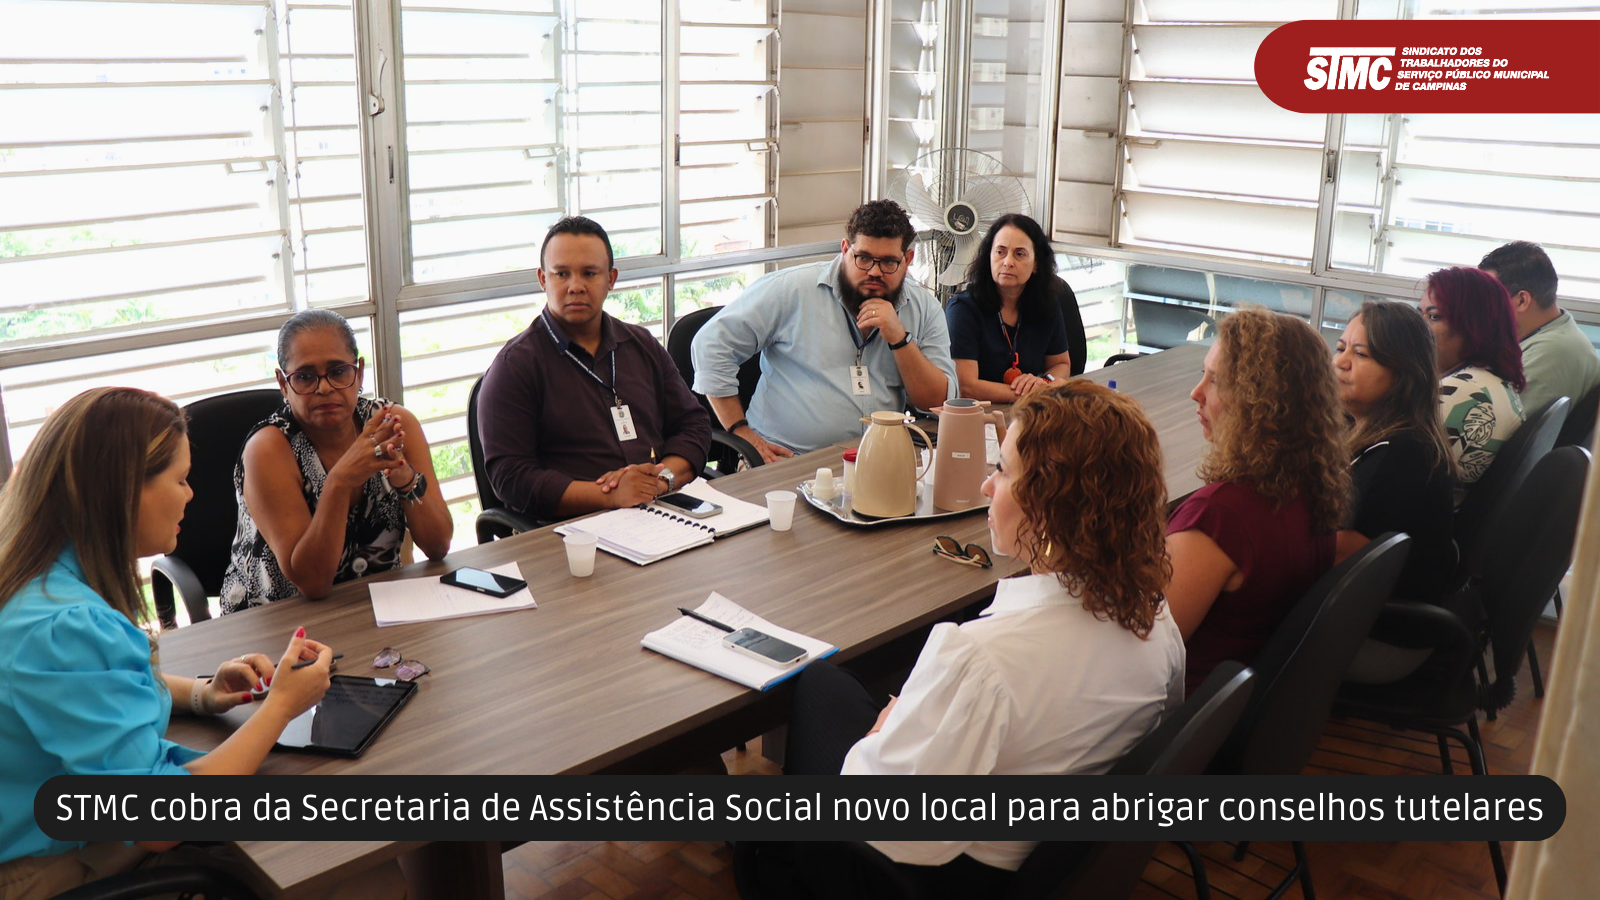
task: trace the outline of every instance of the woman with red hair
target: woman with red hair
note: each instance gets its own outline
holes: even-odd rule
[[[1461,477],[1454,501],[1459,506],[1467,488],[1483,475],[1499,450],[1522,423],[1524,412],[1519,394],[1526,386],[1512,305],[1505,288],[1495,277],[1477,268],[1456,267],[1437,270],[1428,276],[1421,311],[1435,338],[1440,386],[1440,416]]]

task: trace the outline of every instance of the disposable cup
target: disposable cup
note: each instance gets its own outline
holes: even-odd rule
[[[564,537],[570,574],[576,577],[587,577],[593,574],[598,540],[596,535],[583,532],[575,532]]]
[[[776,531],[787,531],[791,529],[797,496],[795,492],[786,490],[768,491],[765,496],[770,519],[771,528]]]

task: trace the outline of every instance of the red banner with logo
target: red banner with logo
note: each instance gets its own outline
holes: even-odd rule
[[[1271,32],[1256,51],[1255,74],[1260,88],[1277,106],[1303,113],[1600,113],[1600,20],[1340,21],[1306,20],[1286,24]]]

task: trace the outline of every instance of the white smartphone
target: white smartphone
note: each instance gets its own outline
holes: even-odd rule
[[[696,518],[705,518],[723,512],[723,507],[717,504],[697,498],[688,494],[679,492],[664,495],[656,498],[656,502],[664,504],[681,511],[686,515]]]
[[[725,635],[722,642],[733,649],[777,666],[786,666],[798,661],[806,656],[806,651],[800,647],[752,628],[744,628]]]

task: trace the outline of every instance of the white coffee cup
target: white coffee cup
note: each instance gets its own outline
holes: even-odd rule
[[[576,532],[564,536],[570,575],[577,577],[587,577],[593,574],[598,540],[596,535],[584,532]]]
[[[797,496],[796,492],[784,490],[768,491],[765,496],[770,519],[770,527],[776,531],[787,531],[791,529]]]

